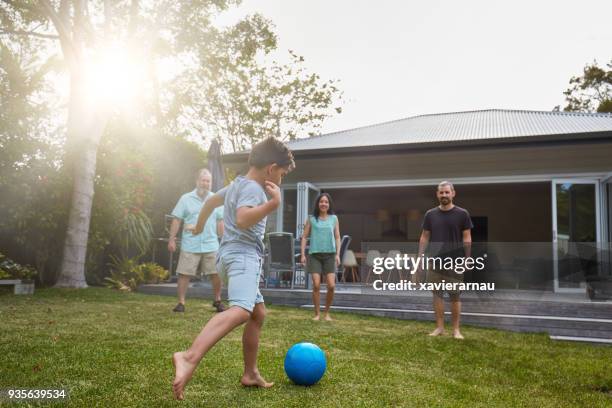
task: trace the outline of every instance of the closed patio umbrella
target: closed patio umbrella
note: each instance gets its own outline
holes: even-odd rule
[[[219,190],[224,187],[225,176],[224,171],[222,160],[222,155],[220,145],[217,139],[213,139],[213,140],[208,151],[208,168],[211,173],[212,177],[212,184],[211,188],[213,192],[217,192]]]

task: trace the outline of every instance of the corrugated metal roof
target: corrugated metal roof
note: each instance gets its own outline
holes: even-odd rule
[[[327,149],[357,147],[468,141],[552,135],[582,134],[593,132],[612,131],[612,114],[507,110],[488,110],[422,115],[399,120],[292,141],[288,146],[293,150]]]

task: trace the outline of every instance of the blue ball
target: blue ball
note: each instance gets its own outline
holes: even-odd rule
[[[316,345],[311,343],[304,342],[293,345],[287,352],[284,363],[284,368],[287,375],[295,384],[308,386],[316,384],[324,375],[326,368],[326,358],[324,352]]]

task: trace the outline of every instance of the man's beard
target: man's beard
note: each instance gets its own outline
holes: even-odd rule
[[[203,195],[207,194],[210,190],[205,188],[196,188],[198,195]]]
[[[452,201],[452,200],[448,198],[441,198],[443,199],[439,199],[439,203],[442,205],[447,205],[453,202]]]

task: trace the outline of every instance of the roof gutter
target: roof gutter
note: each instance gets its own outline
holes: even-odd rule
[[[599,143],[612,142],[612,131],[597,132],[527,136],[510,137],[489,139],[449,141],[395,144],[368,146],[354,146],[334,148],[293,150],[293,154],[297,160],[303,159],[320,158],[324,156],[332,156],[339,157],[388,154],[441,151],[486,149],[546,146],[566,146]],[[228,164],[243,164],[248,157],[249,150],[237,153],[232,153],[223,156],[224,162]]]

